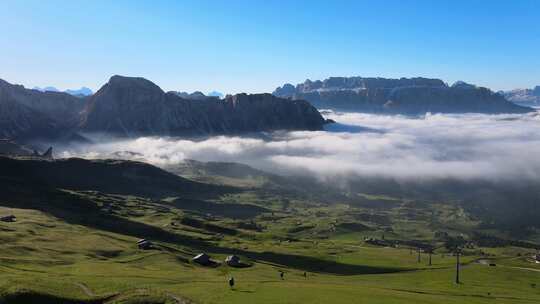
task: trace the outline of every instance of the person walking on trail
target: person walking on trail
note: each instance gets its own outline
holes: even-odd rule
[[[229,281],[229,285],[231,289],[235,289],[234,288],[235,281],[233,277],[230,277]]]
[[[281,280],[284,280],[284,272],[282,271],[280,271],[280,276]]]

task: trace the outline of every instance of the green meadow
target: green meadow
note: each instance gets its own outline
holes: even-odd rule
[[[540,266],[530,259],[536,250],[517,246],[484,247],[472,244],[464,247],[461,259],[459,284],[455,284],[456,258],[446,244],[450,238],[459,237],[469,242],[472,232],[481,229],[477,220],[456,204],[428,203],[362,194],[360,204],[337,200],[329,204],[315,197],[277,185],[265,176],[235,178],[190,172],[190,179],[228,186],[235,186],[237,190],[202,198],[196,195],[167,197],[156,199],[127,195],[116,195],[93,191],[56,189],[43,192],[4,198],[0,205],[0,215],[14,214],[17,222],[0,222],[0,303],[416,303],[540,303]],[[204,251],[218,264],[203,267],[190,259]],[[237,268],[227,266],[223,260],[234,253],[251,267]],[[153,249],[138,249],[136,242],[142,238],[151,240]],[[433,248],[430,266],[428,250],[417,250],[424,244]],[[236,281],[232,289],[227,281],[232,277]],[[374,245],[373,239],[388,242]]]

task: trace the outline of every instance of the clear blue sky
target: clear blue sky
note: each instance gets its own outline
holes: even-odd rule
[[[434,77],[450,82],[463,80],[497,90],[540,85],[540,1],[479,1],[411,1],[218,1],[122,1],[56,1],[2,0],[0,4],[0,78],[29,87],[50,85],[63,89],[84,86],[97,89],[114,74],[146,77],[166,90],[217,90],[225,93],[248,92],[268,92],[285,82],[297,83],[308,79],[321,79],[329,76]]]

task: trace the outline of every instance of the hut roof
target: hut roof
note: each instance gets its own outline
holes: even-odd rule
[[[231,261],[235,261],[237,262],[241,259],[238,256],[234,255],[229,255],[231,256],[226,256],[228,257],[224,260],[227,262]]]
[[[0,220],[3,221],[14,221],[16,220],[16,216],[14,215],[10,215],[6,216],[0,217]]]
[[[193,260],[198,261],[208,261],[210,258],[210,256],[205,253],[201,253],[197,255],[193,258]]]

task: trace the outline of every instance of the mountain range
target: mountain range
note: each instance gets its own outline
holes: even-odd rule
[[[203,93],[199,91],[195,91],[192,93],[183,92],[171,91],[171,92],[184,99],[195,100],[206,100],[219,99],[223,96],[218,96],[206,95]]]
[[[529,106],[540,106],[540,86],[536,86],[535,88],[531,89],[516,89],[514,90],[501,92],[508,100],[518,104]]]
[[[105,132],[116,135],[125,136],[152,135],[168,135],[172,136],[187,135],[228,134],[247,132],[268,131],[284,129],[289,130],[321,130],[325,123],[324,119],[318,111],[306,101],[293,101],[273,96],[269,94],[238,94],[221,100],[213,98],[211,102],[203,102],[182,98],[173,92],[166,93],[153,83],[143,78],[113,76],[106,85],[89,98],[83,111],[79,128],[85,132]]]
[[[508,101],[505,97],[486,88],[476,86],[459,81],[450,87],[440,79],[420,78],[404,78],[396,79],[353,77],[331,77],[322,81],[315,81],[307,80],[299,85],[286,84],[274,90],[273,95],[284,98],[307,100],[318,108],[325,108],[372,113],[415,115],[429,113],[486,113],[490,114],[503,113],[523,113],[533,111],[531,108],[520,106]]]
[[[21,141],[40,139],[55,140],[82,140],[81,133],[96,133],[127,137],[147,135],[168,136],[195,136],[215,134],[237,134],[251,132],[282,130],[321,130],[327,122],[315,107],[372,113],[415,115],[429,113],[526,113],[535,109],[511,103],[501,94],[463,82],[457,82],[450,87],[439,79],[419,78],[405,78],[395,79],[352,77],[332,77],[322,81],[306,81],[295,86],[288,84],[278,88],[271,94],[244,94],[228,95],[222,99],[217,96],[207,96],[202,93],[166,92],[147,79],[136,77],[114,76],[94,94],[82,97],[75,91],[63,92],[29,89],[0,80],[0,137]],[[540,87],[532,90],[526,90],[519,94],[507,95],[512,101],[527,95],[528,101],[538,98]]]
[[[89,96],[93,94],[92,90],[86,87],[82,87],[79,89],[68,89],[62,92],[78,97],[82,97]],[[49,86],[42,88],[38,87],[34,87],[33,90],[37,90],[43,92],[60,92],[60,90],[56,88],[51,86]]]
[[[41,139],[61,139],[77,137],[80,132],[104,133],[119,136],[162,135],[170,136],[220,134],[281,130],[321,130],[326,121],[317,110],[306,101],[293,101],[266,94],[239,94],[222,99],[215,97],[207,97],[209,102],[183,98],[172,92],[167,93],[150,81],[143,78],[133,77],[113,76],[98,92],[83,99],[63,92],[42,91],[27,89],[20,85],[14,85],[2,80],[0,82],[0,137],[23,141]]]

